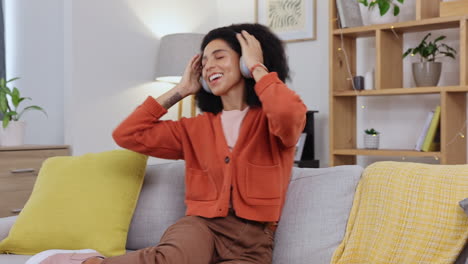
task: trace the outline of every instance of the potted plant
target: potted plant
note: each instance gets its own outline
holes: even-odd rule
[[[439,81],[442,67],[442,62],[436,62],[436,59],[443,57],[448,57],[455,59],[456,50],[447,45],[443,43],[438,43],[442,40],[446,38],[446,36],[440,36],[433,41],[427,42],[428,37],[432,35],[429,32],[422,40],[418,46],[414,48],[410,48],[403,54],[403,58],[404,58],[411,54],[411,56],[420,55],[420,62],[413,63],[412,66],[413,75],[415,82],[418,87],[425,86],[437,86]]]
[[[18,108],[21,102],[27,99],[32,100],[28,97],[21,97],[19,90],[15,87],[12,89],[8,87],[8,83],[15,81],[20,78],[14,78],[7,81],[2,77],[0,80],[0,116],[2,116],[2,126],[0,126],[0,146],[11,146],[22,145],[24,136],[25,123],[20,120],[24,113],[30,110],[38,110],[42,112],[47,116],[47,113],[40,107],[36,105],[33,105],[25,107],[20,111]]]
[[[367,149],[378,149],[379,147],[379,136],[380,132],[377,131],[373,128],[369,129],[367,129],[365,130],[364,139],[364,147]]]
[[[398,22],[399,18],[400,8],[399,4],[403,4],[404,0],[358,0],[358,2],[362,4],[368,8],[368,20],[370,24],[378,24],[393,23]],[[392,8],[393,6],[393,11],[389,12]]]

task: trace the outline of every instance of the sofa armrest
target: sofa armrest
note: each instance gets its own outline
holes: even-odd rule
[[[454,264],[468,264],[468,241],[467,243]]]
[[[17,216],[9,216],[11,217],[6,217],[0,218],[0,241],[4,239],[8,236],[10,230],[14,223],[15,223]]]

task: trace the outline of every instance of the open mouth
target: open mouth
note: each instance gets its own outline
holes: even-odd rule
[[[215,73],[209,76],[209,81],[210,83],[215,81],[221,78],[222,76],[223,78],[223,74],[219,73]]]

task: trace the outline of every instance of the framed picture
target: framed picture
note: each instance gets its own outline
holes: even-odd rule
[[[307,135],[306,133],[302,133],[300,136],[296,145],[295,156],[294,161],[300,161],[301,159],[304,147]]]
[[[256,0],[256,5],[255,12],[256,22],[267,26],[284,41],[289,42],[312,40],[316,39],[316,0]]]

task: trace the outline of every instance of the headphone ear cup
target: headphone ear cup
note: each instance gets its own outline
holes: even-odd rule
[[[249,78],[247,79],[253,78],[251,73],[250,71],[244,62],[242,55],[239,60],[240,69],[241,73],[244,76],[242,77]]]
[[[206,92],[211,94],[212,92],[209,88],[208,84],[206,82],[203,78],[204,77],[200,77],[200,82],[203,88]]]

